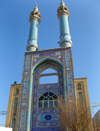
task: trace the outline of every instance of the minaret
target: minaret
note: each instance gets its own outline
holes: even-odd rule
[[[71,37],[70,34],[68,20],[69,16],[69,12],[67,7],[65,5],[63,1],[64,0],[61,0],[60,6],[59,7],[57,11],[57,16],[60,21],[60,40],[59,44],[60,42],[60,47],[71,47],[72,45]]]
[[[30,15],[29,22],[31,23],[30,26],[29,38],[27,42],[27,45],[26,50],[29,51],[34,51],[38,50],[38,26],[41,20],[41,15],[39,11],[38,10],[37,4],[35,4],[34,11],[32,11]]]

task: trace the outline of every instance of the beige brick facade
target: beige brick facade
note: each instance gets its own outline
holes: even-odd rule
[[[14,117],[16,121],[15,124],[15,131],[17,131],[18,118],[19,110],[20,100],[21,88],[21,84],[14,84],[12,85],[11,85],[9,97],[8,107],[7,112],[6,121],[5,126],[10,128],[11,126],[12,128],[12,120]],[[18,99],[17,106],[17,108],[16,115],[13,115],[14,104],[14,100],[17,98]],[[16,94],[16,90],[18,89],[19,90],[18,94]]]
[[[15,130],[13,131],[17,131],[18,120],[19,108],[20,102],[21,88],[21,84],[15,84],[11,85],[11,86],[9,98],[8,107],[7,113],[6,122],[5,126],[8,127],[12,127],[12,121],[14,117],[16,119],[15,126]],[[88,92],[87,83],[87,78],[76,78],[78,79],[74,79],[75,91],[76,102],[78,106],[79,101],[78,94],[78,93],[82,93],[82,97],[83,103],[85,109],[88,109],[88,113],[91,117],[90,105]],[[18,100],[17,107],[16,115],[13,115],[14,105],[14,101],[17,97]],[[93,131],[92,122],[92,120],[89,127],[89,131]],[[78,89],[78,84],[82,85],[81,86],[81,89]],[[17,88],[19,91],[19,93],[17,94],[15,93],[16,91]]]
[[[76,102],[78,107],[79,102],[78,93],[82,93],[82,96],[83,106],[86,111],[88,111],[88,113],[86,113],[90,116],[88,117],[91,117],[91,114],[90,105],[88,91],[87,82],[87,78],[76,78],[78,79],[74,79],[75,92]],[[93,131],[92,117],[91,120],[89,128],[89,131]],[[78,84],[81,84],[81,89],[78,89]]]

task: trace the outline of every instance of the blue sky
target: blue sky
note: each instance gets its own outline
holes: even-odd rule
[[[35,4],[35,2],[37,2],[39,10],[41,14],[41,22],[39,26],[39,38],[38,36],[39,44],[39,50],[46,49],[59,48],[58,42],[59,40],[60,32],[59,21],[57,17],[57,8],[58,8],[60,4],[60,0],[34,0],[36,1],[30,0],[1,0],[0,3],[0,61],[1,59],[0,66],[0,111],[7,110],[9,95],[10,89],[10,85],[14,83],[14,81],[17,81],[17,83],[21,83],[24,55],[25,50],[26,52],[26,47],[29,34],[30,23],[28,22],[30,13],[33,9]],[[73,60],[74,68],[74,72],[75,78],[80,78],[87,77],[88,90],[89,94],[90,101],[91,103],[96,102],[100,102],[100,83],[99,85],[100,77],[100,22],[100,0],[64,0],[65,3],[69,10],[70,15],[69,22],[70,32],[72,39],[73,44],[72,47]],[[0,116],[0,124],[5,124],[5,120],[6,116]],[[96,107],[94,111],[96,112],[100,107],[98,108]]]

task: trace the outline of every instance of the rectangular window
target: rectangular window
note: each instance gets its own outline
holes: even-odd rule
[[[15,94],[16,96],[19,92],[19,89],[16,89]]]
[[[17,108],[17,104],[18,100],[17,97],[14,102],[14,104],[13,115],[16,115]]]
[[[49,107],[53,107],[53,100],[50,100],[49,103]]]
[[[48,106],[48,101],[46,101],[48,100],[44,101],[44,108],[47,108]]]
[[[38,107],[41,108],[42,108],[42,101],[38,102]]]

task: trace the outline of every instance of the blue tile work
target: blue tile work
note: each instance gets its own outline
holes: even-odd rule
[[[24,86],[23,93],[23,97],[21,98],[26,99],[27,95],[27,83],[28,79],[26,78],[24,81]]]
[[[56,109],[37,109],[37,114],[42,114],[42,113],[44,114],[51,113],[49,114],[54,113],[59,113],[60,111],[60,109],[58,108],[54,108]]]
[[[67,76],[67,80],[68,86],[67,84],[68,88],[68,95],[71,96],[72,96],[72,88],[71,75],[69,73]]]
[[[29,66],[30,62],[30,58],[28,56],[26,59],[26,63],[25,68],[28,69],[29,69],[29,68],[30,64]]]
[[[60,16],[60,35],[65,34],[70,35],[68,21],[68,15],[67,17],[66,13],[61,13]]]
[[[27,109],[28,105],[28,101],[29,93],[29,89],[30,83],[29,82],[30,74],[31,60],[30,62],[31,56],[32,55],[28,55],[25,57],[24,58],[23,72],[22,75],[22,80],[21,84],[22,82],[21,93],[20,104],[19,113],[18,128],[18,130],[21,130],[19,131],[23,130],[23,131],[27,129],[27,123],[26,125],[28,114],[27,115],[28,109],[28,107]],[[27,88],[27,93],[26,98],[23,99],[23,96],[24,88],[26,88],[25,84],[25,80],[27,77],[28,81]],[[25,112],[25,118],[23,122],[21,115],[22,117],[23,112]],[[27,62],[27,57],[29,59]],[[26,68],[27,66],[28,64],[28,68]],[[27,74],[25,73],[28,72]],[[23,126],[24,125],[26,126]]]
[[[59,116],[56,114],[49,114],[51,115],[46,114],[44,115],[38,115],[38,121],[46,121],[49,120],[47,121],[51,120],[49,121],[59,120]]]
[[[45,62],[47,63],[40,64],[40,66],[34,70],[34,74],[33,76],[35,80],[34,85],[34,87],[32,93],[32,104],[31,109],[32,107],[32,114],[33,112],[32,117],[32,123],[31,127],[36,128],[36,127],[40,127],[41,125],[41,127],[60,126],[60,122],[56,120],[53,122],[50,120],[51,121],[42,122],[38,122],[37,116],[36,111],[37,113],[37,106],[38,108],[37,102],[38,98],[45,92],[49,91],[53,92],[59,96],[61,96],[60,94],[62,93],[63,96],[63,88],[60,88],[63,86],[62,83],[63,85],[62,80],[62,68],[53,62]],[[58,73],[59,83],[59,87],[57,89],[53,87],[49,89],[48,88],[46,89],[42,89],[38,90],[36,89],[38,85],[38,77],[40,73],[40,72],[45,69],[48,68],[52,68],[56,69]]]
[[[70,59],[68,51],[66,54],[66,65],[69,66],[70,64]]]
[[[60,119],[54,120],[41,121],[39,120],[39,116],[42,115],[45,117],[47,115],[57,115],[59,119],[59,117],[58,113],[59,115],[60,109],[58,108],[38,109],[37,102],[38,99],[41,94],[47,91],[51,91],[55,93],[56,93],[60,98],[62,94],[67,100],[75,98],[74,81],[73,66],[72,59],[71,48],[67,48],[61,49],[60,47],[60,49],[40,51],[33,52],[29,52],[25,53],[25,56],[23,70],[22,81],[21,96],[19,112],[18,131],[60,131],[60,121],[58,120]],[[59,81],[58,83],[39,85],[38,81],[38,77],[41,71],[48,67],[57,70],[58,74]],[[23,99],[23,93],[26,88],[25,81],[26,78],[27,80],[27,94],[25,99]],[[69,79],[71,83],[71,89],[70,86]],[[23,111],[25,115],[22,117],[23,113]],[[24,117],[25,118],[24,120],[22,119]],[[70,76],[70,77],[67,76],[71,75]],[[68,92],[72,91],[71,92],[71,93]],[[69,91],[68,89],[69,87]]]
[[[46,122],[37,122],[36,126],[39,127],[49,127],[47,128],[51,127],[60,126],[60,121],[56,121],[55,119],[55,122],[50,122],[52,121],[48,122],[50,121]],[[46,119],[46,121],[47,121],[47,120]]]
[[[60,5],[57,10],[57,16],[60,21],[60,47],[71,47],[72,45],[72,43],[69,29],[69,22],[68,24],[69,12],[67,6],[65,6],[65,4],[62,0],[60,4]]]
[[[33,45],[38,48],[38,44],[37,46],[38,42],[38,28],[39,22],[38,17],[37,19],[36,17],[32,19],[30,27],[29,38],[27,42],[27,47],[29,47]]]
[[[51,128],[32,128],[32,131],[61,131],[60,128],[60,127],[53,128],[49,127]]]
[[[62,45],[61,43],[61,47],[71,47],[71,44],[69,43],[72,43],[69,29],[68,19],[68,15],[64,12],[62,13],[60,13],[60,43],[64,42],[63,43]],[[70,45],[69,46],[69,44],[70,44]]]
[[[60,94],[59,89],[51,89],[53,88],[49,89],[48,88],[44,90],[38,90],[38,97],[47,91],[56,92],[56,93],[59,97]],[[59,88],[59,87],[58,86],[58,88]]]
[[[24,129],[25,127],[25,114],[24,110],[21,114],[21,121],[20,125],[21,129]]]
[[[50,84],[42,85],[38,85],[38,89],[45,89],[54,88],[58,88],[59,86],[59,84],[55,83],[57,84]]]
[[[66,70],[65,73],[67,77],[66,82],[65,80],[66,84],[66,95],[68,95],[70,101],[70,99],[73,100],[71,99],[75,100],[75,95],[74,82],[74,77],[73,66],[72,55],[71,51],[65,51],[65,53],[66,55],[67,53],[67,55],[64,56],[66,56],[66,60],[65,58],[66,62],[66,68],[65,66]],[[69,61],[67,65],[67,63],[68,59],[70,60],[70,63]],[[68,53],[70,54],[68,56]],[[69,57],[70,58],[68,58],[68,57]]]

